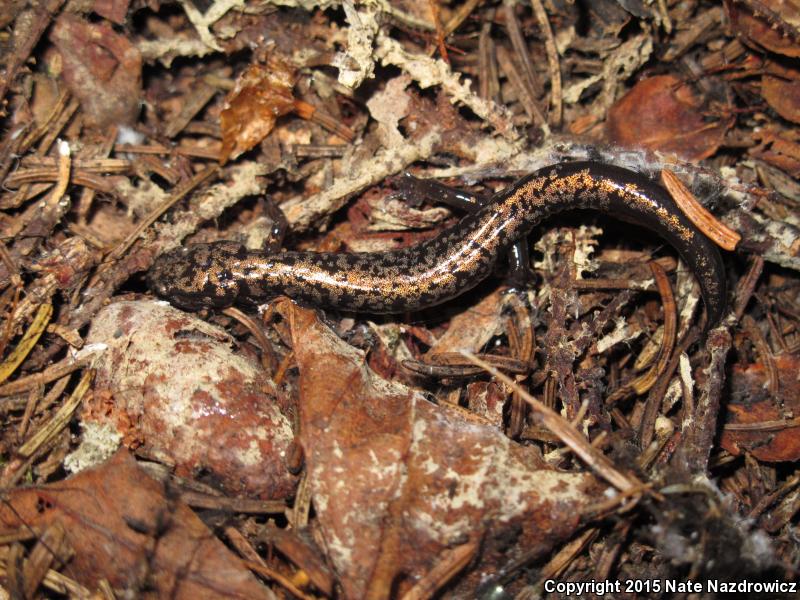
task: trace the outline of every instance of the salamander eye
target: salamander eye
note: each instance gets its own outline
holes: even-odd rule
[[[148,280],[148,286],[152,292],[161,297],[168,296],[168,286],[164,282],[155,280]]]
[[[147,274],[147,282],[149,289],[159,296],[169,296],[170,282],[175,281],[174,263],[168,259],[171,254],[163,255],[156,260],[150,269]]]

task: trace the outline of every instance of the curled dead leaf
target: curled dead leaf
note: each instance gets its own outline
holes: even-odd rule
[[[416,581],[433,572],[453,547],[482,541],[481,552],[472,569],[454,584],[454,597],[472,597],[483,572],[498,572],[519,550],[535,548],[545,551],[577,528],[581,510],[597,494],[596,480],[591,474],[558,472],[548,467],[534,448],[515,444],[498,429],[481,420],[464,418],[461,413],[432,403],[412,388],[382,379],[366,365],[364,354],[343,341],[312,312],[286,301],[276,308],[289,322],[299,374],[301,441],[305,450],[308,479],[317,518],[316,525],[347,598],[362,598],[377,590],[396,589],[400,598]]]
[[[122,450],[103,465],[54,484],[11,490],[0,507],[0,526],[5,532],[43,530],[55,523],[63,524],[67,541],[75,554],[65,567],[65,574],[94,590],[104,579],[115,588],[138,598],[146,587],[156,597],[168,597],[177,600],[202,600],[215,598],[265,599],[273,597],[192,511],[189,507],[174,498],[162,484],[149,477],[126,451]]]
[[[663,75],[645,79],[639,82],[624,96],[613,105],[609,111],[607,123],[607,134],[611,141],[622,146],[641,147],[666,153],[671,153],[691,161],[702,160],[714,154],[722,142],[726,132],[733,122],[732,118],[709,121],[704,117],[702,106],[703,102],[688,85],[672,75]]]
[[[233,90],[226,97],[225,106],[220,115],[223,141],[219,160],[222,164],[254,147],[272,131],[278,117],[286,114],[295,109],[295,99],[292,91],[296,75],[294,67],[276,53],[271,53],[266,64],[253,64],[240,75]]]

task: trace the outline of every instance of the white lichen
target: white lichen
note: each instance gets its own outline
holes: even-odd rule
[[[358,11],[351,0],[345,0],[342,4],[348,24],[347,35],[347,50],[336,54],[331,65],[339,69],[338,82],[352,89],[357,87],[367,78],[372,78],[374,71],[373,46],[375,37],[380,29],[377,20],[378,8],[370,3],[361,4]]]
[[[78,448],[64,458],[64,468],[71,473],[76,473],[103,463],[111,457],[119,447],[123,436],[111,424],[91,422],[85,422],[81,424],[82,430],[82,439]]]

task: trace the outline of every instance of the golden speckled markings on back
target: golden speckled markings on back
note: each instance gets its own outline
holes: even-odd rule
[[[717,323],[725,310],[726,284],[723,262],[717,247],[688,220],[665,190],[647,178],[624,168],[592,162],[574,162],[544,168],[519,180],[495,196],[492,201],[432,239],[405,249],[372,253],[258,252],[232,242],[194,245],[160,256],[147,276],[152,290],[181,307],[192,310],[228,306],[238,301],[259,303],[281,294],[319,306],[369,313],[395,313],[412,311],[443,303],[474,287],[491,273],[494,265],[515,241],[528,234],[540,221],[555,213],[578,208],[595,209],[654,231],[675,247],[698,279],[706,307],[709,327]]]

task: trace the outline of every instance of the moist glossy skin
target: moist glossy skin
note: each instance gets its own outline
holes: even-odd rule
[[[707,310],[709,326],[716,324],[723,314],[726,298],[726,281],[720,251],[682,213],[666,191],[648,179],[626,169],[592,162],[575,162],[548,167],[526,176],[496,195],[491,202],[431,240],[400,250],[373,253],[253,252],[234,242],[194,245],[159,257],[148,276],[151,289],[180,307],[192,310],[225,307],[237,302],[261,303],[281,294],[323,307],[370,313],[395,313],[413,311],[446,302],[478,284],[491,273],[494,265],[517,240],[528,234],[535,225],[554,213],[581,208],[595,209],[652,230],[675,247],[698,279]]]

